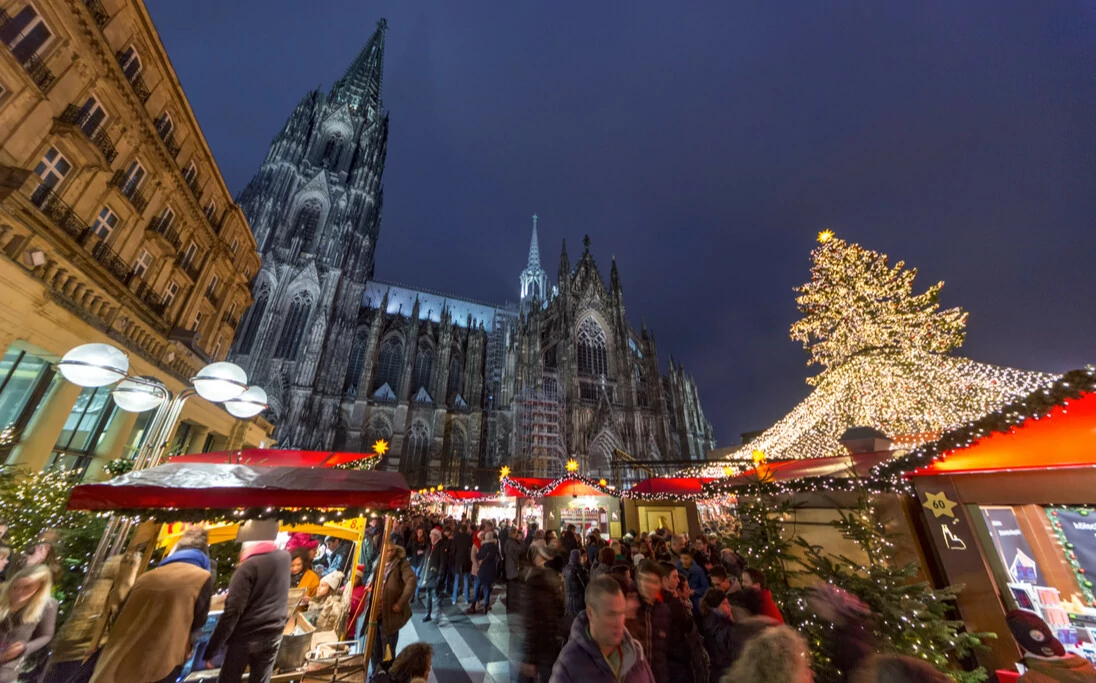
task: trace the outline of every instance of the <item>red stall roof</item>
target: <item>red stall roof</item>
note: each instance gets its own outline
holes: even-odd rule
[[[1007,432],[993,432],[968,447],[951,451],[927,466],[911,472],[908,476],[973,473],[998,471],[1096,466],[1096,393],[1085,393],[1078,398],[1052,408],[1046,416],[1038,419],[1030,418]]]
[[[607,494],[591,486],[576,478],[565,477],[561,479],[557,485],[549,489],[550,485],[558,480],[551,478],[523,477],[511,477],[501,482],[502,490],[505,495],[519,497],[527,497],[516,487],[510,483],[516,483],[525,488],[532,490],[537,494],[532,497],[573,496],[601,496]]]
[[[830,457],[779,461],[762,464],[763,471],[759,473],[758,469],[752,469],[732,478],[718,480],[721,485],[744,485],[756,483],[762,474],[768,482],[776,482],[814,477],[829,476],[839,477],[847,475],[851,468],[859,477],[867,476],[873,467],[895,457],[895,451],[874,452]]]
[[[180,455],[171,458],[170,462],[252,465],[275,467],[330,467],[375,457],[374,453],[264,449],[255,448],[240,450]]]
[[[409,507],[410,492],[402,473],[291,467],[258,467],[238,465],[174,462],[153,468],[128,473],[102,483],[75,486],[68,503],[68,509],[99,510],[144,509],[205,509],[228,510],[244,508],[335,508],[398,509]]]
[[[693,496],[702,494],[704,484],[718,480],[713,478],[684,477],[668,478],[651,478],[636,484],[626,494],[637,494],[679,496]]]

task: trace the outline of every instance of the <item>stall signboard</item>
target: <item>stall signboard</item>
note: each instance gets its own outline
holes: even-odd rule
[[[1012,582],[1045,585],[1044,575],[1035,559],[1035,554],[1022,531],[1013,509],[1009,507],[990,507],[981,507],[981,511],[999,556]]]
[[[1064,536],[1067,551],[1083,571],[1081,580],[1090,582],[1085,587],[1091,590],[1091,577],[1096,576],[1096,511],[1074,508],[1051,508],[1056,529]]]

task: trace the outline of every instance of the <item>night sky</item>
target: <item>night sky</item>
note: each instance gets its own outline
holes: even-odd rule
[[[381,15],[389,20],[383,98],[391,116],[383,227],[378,245],[377,278],[493,301],[516,300],[534,212],[540,216],[541,260],[554,281],[562,238],[574,263],[586,233],[606,281],[612,255],[618,260],[629,318],[655,331],[664,368],[670,354],[697,377],[704,406],[721,446],[737,442],[742,431],[768,427],[808,393],[806,354],[787,334],[797,316],[792,288],[809,278],[809,253],[821,228],[919,267],[921,288],[943,278],[943,306],[963,305],[971,314],[964,354],[979,361],[1058,372],[1096,361],[1096,166],[1096,14],[1089,3],[984,1],[773,3],[684,2],[316,2],[147,0],[154,20],[232,193],[243,189],[298,100],[311,88],[331,85],[368,39]]]

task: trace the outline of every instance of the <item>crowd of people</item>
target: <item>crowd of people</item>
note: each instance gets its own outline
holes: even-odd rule
[[[763,575],[714,535],[683,536],[662,530],[606,540],[599,529],[519,527],[508,520],[473,522],[431,515],[401,518],[384,545],[382,519],[371,520],[360,548],[334,537],[293,534],[287,540],[246,540],[230,579],[222,613],[200,656],[200,668],[220,667],[219,683],[236,683],[248,671],[250,681],[265,682],[271,678],[285,628],[289,596],[303,594],[297,607],[324,628],[345,625],[350,639],[364,637],[371,593],[379,591],[376,640],[368,666],[375,683],[411,683],[429,678],[433,654],[430,645],[416,641],[398,650],[400,634],[419,603],[422,622],[432,622],[446,605],[462,604],[469,616],[503,608],[511,630],[511,678],[522,683],[808,683],[813,680],[811,654],[803,635],[787,625]],[[214,599],[216,566],[211,560],[206,530],[191,526],[167,556],[138,577],[113,620],[106,643],[67,677],[46,680],[70,683],[167,683],[177,680],[194,651]],[[48,538],[25,550],[0,587],[0,683],[40,680],[59,608],[50,591],[56,579]],[[950,679],[919,659],[880,654],[871,634],[869,609],[855,597],[827,584],[814,591],[809,606],[832,627],[831,661],[851,683],[944,683]],[[1066,652],[1047,625],[1031,612],[1014,611],[1007,616],[1014,637],[1025,651],[1028,671],[1020,681],[1096,681],[1096,671],[1088,661]],[[0,541],[0,564],[12,554]]]

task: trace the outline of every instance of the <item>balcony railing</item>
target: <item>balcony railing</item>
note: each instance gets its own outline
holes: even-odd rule
[[[93,127],[88,126],[93,111],[83,109],[75,105],[68,105],[59,118],[60,121],[79,127],[82,132],[103,155],[108,164],[112,163],[118,154],[111,140],[101,126],[97,125]]]
[[[192,194],[200,205],[202,192],[198,186],[196,175],[189,178],[184,177],[187,186],[190,190]]]
[[[145,282],[141,281],[136,286],[135,293],[157,316],[162,318],[167,307],[162,298]]]
[[[146,232],[162,237],[174,250],[178,250],[181,244],[178,233],[173,225],[173,221],[162,216],[155,218],[150,222]]]
[[[36,53],[28,55],[19,55],[15,50],[25,37],[25,33],[20,33],[5,41],[6,46],[20,62],[20,64],[40,90],[44,91],[48,90],[55,80],[55,76],[43,63]],[[4,10],[0,9],[0,34],[3,34],[5,26],[12,20],[9,14]]]
[[[197,259],[186,260],[185,255],[180,255],[176,260],[176,265],[185,272],[190,279],[197,282],[201,269],[201,265]]]
[[[84,3],[98,28],[102,29],[109,20],[110,16],[105,9],[99,0],[84,0]]]
[[[129,182],[129,176],[125,171],[120,170],[113,175],[112,184],[119,188],[130,203],[139,213],[143,213],[148,204],[147,200],[141,192],[136,183]]]
[[[167,126],[157,123],[155,126],[157,132],[172,156],[173,158],[178,156],[180,149],[178,142],[174,140],[173,134],[174,130]]]
[[[133,89],[135,94],[142,103],[146,103],[150,96],[150,92],[139,72],[130,74],[126,74],[126,78]],[[124,71],[127,64],[127,58],[131,59],[132,57],[126,53],[120,51],[116,53],[117,62],[122,66]]]
[[[51,188],[41,183],[31,196],[31,202],[55,225],[63,230],[76,240],[81,240],[90,232],[90,228],[83,222],[67,204],[63,202]]]
[[[230,326],[234,330],[238,328],[240,321],[239,317],[231,315],[227,313],[222,317],[222,322]]]
[[[117,279],[124,284],[128,284],[133,277],[132,272],[128,264],[115,252],[108,247],[105,242],[99,242],[91,250],[92,256]]]

